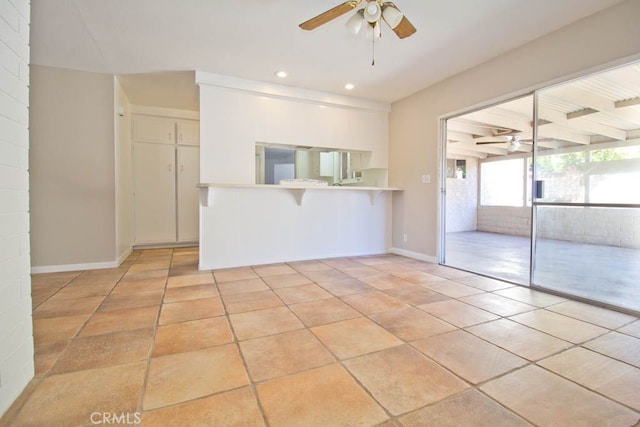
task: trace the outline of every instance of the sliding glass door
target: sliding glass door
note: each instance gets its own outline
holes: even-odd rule
[[[627,66],[541,90],[534,94],[446,120],[446,184],[443,188],[444,216],[442,258],[443,264],[517,283],[640,312],[640,63]]]
[[[635,90],[640,92],[640,69],[637,65],[630,68],[616,70],[540,91],[538,95],[538,144],[534,156],[535,179],[539,192],[534,200],[535,234],[532,279],[532,285],[640,312],[640,131],[640,110],[633,107],[640,104],[640,98],[633,97],[632,89],[625,89],[625,83],[635,84]],[[635,98],[635,103],[627,101]],[[541,146],[547,141],[552,143]]]

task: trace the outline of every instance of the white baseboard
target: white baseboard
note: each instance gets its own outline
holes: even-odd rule
[[[133,248],[128,248],[114,261],[74,264],[42,266],[31,266],[31,274],[52,273],[63,272],[78,271],[102,269],[115,268],[119,267],[122,263],[132,252]]]
[[[56,265],[44,266],[35,266],[31,267],[31,273],[34,274],[46,273],[67,272],[73,271],[92,270],[99,269],[116,268],[120,265],[115,261],[110,261],[108,262],[87,263],[77,264]]]
[[[429,256],[418,252],[412,251],[405,249],[392,247],[389,252],[399,255],[404,256],[431,263],[436,263],[438,262],[436,257]]]

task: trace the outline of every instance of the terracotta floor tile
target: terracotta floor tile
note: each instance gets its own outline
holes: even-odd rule
[[[56,374],[81,370],[104,367],[146,360],[149,356],[154,332],[153,328],[146,328],[130,331],[124,331],[94,336],[81,337],[75,338],[61,355],[51,370],[51,374]]]
[[[197,265],[186,267],[188,266],[178,266],[176,267],[172,266],[169,270],[168,276],[171,277],[179,276],[196,275],[201,274],[202,272]]]
[[[289,307],[302,321],[307,327],[311,327],[359,317],[362,315],[337,298],[330,298],[302,303],[293,305]]]
[[[399,310],[380,313],[370,315],[369,317],[390,332],[406,341],[412,341],[438,334],[455,330],[454,326],[413,307],[409,307]]]
[[[386,274],[381,274],[381,275],[362,278],[362,281],[379,290],[383,290],[400,287],[405,287],[413,284],[410,282],[395,276]]]
[[[595,351],[616,359],[620,360],[640,368],[640,339],[616,332],[612,332],[587,343],[583,346]]]
[[[246,387],[222,393],[196,400],[142,413],[141,425],[147,427],[185,426],[194,427],[229,426],[264,426],[263,417],[258,406],[256,398],[249,388]]]
[[[414,410],[459,392],[468,387],[464,382],[418,352],[407,345],[388,349],[344,362],[345,365],[352,373],[391,414],[398,415]]]
[[[209,318],[159,326],[156,333],[153,357],[182,352],[195,350],[233,342],[233,336],[227,320],[224,316]]]
[[[87,323],[78,336],[97,335],[107,333],[151,327],[155,325],[160,306],[149,306],[147,307],[142,307],[102,312],[95,313]]]
[[[100,296],[98,297],[92,297],[80,298],[69,300],[47,301],[41,304],[33,313],[33,319],[38,319],[86,314],[90,314],[94,312],[106,297]]]
[[[251,292],[256,292],[260,291],[269,290],[269,288],[262,279],[258,278],[251,279],[244,279],[235,281],[227,282],[220,283],[217,285],[221,295],[231,295],[244,293]]]
[[[360,264],[357,266],[346,268],[341,268],[341,271],[354,278],[362,278],[374,276],[379,275],[380,271],[374,268],[373,268]]]
[[[133,280],[137,280],[155,278],[167,278],[168,274],[168,269],[159,269],[157,270],[151,270],[136,272],[128,272],[123,276],[123,280],[128,281]]]
[[[566,426],[571,425],[596,426],[628,426],[636,424],[640,418],[638,414],[614,402],[600,396],[560,377],[535,366],[529,366],[483,385],[480,389],[507,407],[531,422],[538,425],[549,425]]]
[[[405,303],[416,306],[450,299],[450,298],[441,294],[424,288],[424,287],[416,285],[409,286],[406,286],[388,289],[383,292]]]
[[[568,301],[547,308],[548,310],[603,327],[611,329],[615,329],[634,321],[637,317],[607,309],[575,301]]]
[[[201,299],[177,302],[163,305],[158,325],[162,325],[217,316],[224,314],[224,308],[219,297],[205,298]]]
[[[202,273],[190,275],[169,277],[167,280],[167,288],[174,288],[186,286],[201,285],[203,284],[214,283],[213,277],[210,272],[205,272],[207,273]]]
[[[59,290],[59,291],[50,297],[50,301],[71,299],[78,298],[100,296],[105,296],[109,294],[114,287],[116,283],[99,284],[91,284],[79,286],[68,286]]]
[[[407,305],[396,299],[380,291],[373,291],[364,293],[345,296],[340,298],[345,302],[364,314],[369,314],[396,310],[408,307]]]
[[[112,294],[107,297],[99,309],[99,312],[125,309],[128,308],[142,307],[159,305],[161,303],[164,290],[160,289],[159,290],[149,291],[132,294]]]
[[[63,351],[64,351],[70,342],[70,340],[63,340],[59,341],[55,341],[39,343],[36,342],[34,351],[35,371],[35,376],[40,377],[44,376],[54,364]]]
[[[134,280],[124,281],[119,282],[113,290],[112,294],[126,294],[150,291],[159,290],[164,288],[166,284],[166,278],[161,277],[159,278],[155,278]]]
[[[386,263],[373,265],[373,267],[377,269],[382,272],[390,274],[394,274],[413,271],[417,269],[411,265],[406,265],[403,263],[396,263],[392,262],[390,263]]]
[[[481,294],[468,296],[460,298],[461,301],[501,316],[509,316],[537,309],[537,307],[519,302],[502,296],[490,293],[483,293]]]
[[[310,330],[340,359],[347,359],[402,344],[400,340],[370,320],[365,318],[358,318],[315,327]]]
[[[336,269],[330,268],[331,269],[321,270],[304,271],[303,274],[312,280],[317,283],[324,282],[328,282],[332,281],[350,279],[351,277],[344,273]]]
[[[449,279],[457,279],[466,277],[475,276],[475,274],[453,268],[440,265],[431,265],[428,271],[433,274]]]
[[[67,426],[76,425],[91,425],[91,414],[95,412],[124,413],[135,413],[138,403],[147,363],[142,362],[110,367],[81,371],[45,377],[37,386],[29,399],[18,414],[12,425],[16,426],[55,425]]]
[[[153,409],[198,398],[222,391],[230,390],[248,384],[248,379],[239,353],[235,344],[226,345],[199,350],[168,355],[152,359],[150,364],[146,387],[143,399],[143,410]]]
[[[521,286],[515,286],[510,288],[496,291],[494,293],[508,298],[539,307],[545,307],[568,301],[567,299],[537,291]]]
[[[569,342],[565,341],[507,319],[501,319],[494,321],[470,327],[465,330],[511,352],[529,360],[534,361],[558,352],[571,346]]]
[[[489,321],[498,319],[498,316],[488,312],[455,300],[448,300],[419,306],[418,308],[441,319],[458,327],[465,327]]]
[[[253,270],[261,277],[275,276],[287,274],[291,274],[296,273],[296,270],[285,264],[276,264],[278,265],[273,265],[259,266],[253,267]]]
[[[423,271],[408,271],[396,273],[393,275],[414,284],[435,282],[440,281],[447,280],[443,278]]]
[[[256,386],[257,392],[269,424],[275,426],[304,426],[308,427],[345,426],[371,426],[379,424],[388,418],[384,412],[340,365],[335,364],[329,366],[274,380]]]
[[[417,348],[435,361],[451,370],[457,375],[475,384],[482,382],[526,364],[527,361],[480,339],[464,331],[455,331],[448,333],[430,337],[411,343]]]
[[[145,263],[138,262],[134,264],[129,268],[128,273],[147,272],[145,271],[153,270],[168,269],[170,264],[170,259],[166,259],[164,260],[160,260],[156,261],[144,262]]]
[[[640,338],[640,320],[634,322],[619,329],[619,333],[620,332]]]
[[[300,272],[315,271],[328,270],[332,269],[330,266],[319,261],[301,261],[297,262],[290,262],[288,263],[291,267]]]
[[[491,292],[516,286],[511,283],[506,282],[486,277],[474,275],[455,279],[455,281],[460,283],[474,287],[486,291]]]
[[[309,284],[307,285],[303,285],[291,287],[275,289],[274,292],[287,304],[294,304],[323,299],[332,298],[331,294],[316,284]]]
[[[236,337],[240,340],[244,340],[288,331],[302,328],[304,326],[300,322],[287,307],[276,307],[267,309],[229,315]]]
[[[348,258],[342,257],[337,258],[333,258],[323,259],[322,262],[332,267],[333,268],[338,269],[343,271],[347,268],[354,268],[367,267],[362,264],[358,262]]]
[[[212,284],[197,285],[173,288],[166,289],[164,296],[164,303],[169,303],[181,301],[209,298],[218,296],[218,292],[215,284],[211,283]]]
[[[640,369],[588,350],[577,347],[537,363],[549,369],[562,376],[585,386],[621,403],[640,411]]]
[[[565,316],[540,309],[535,311],[525,313],[511,317],[511,319],[517,322],[573,343],[580,343],[604,334],[607,330],[591,324],[570,318]]]
[[[427,407],[418,410],[399,419],[404,427],[419,427],[428,426],[451,427],[466,426],[489,427],[496,427],[529,426],[530,424],[477,391],[473,390],[467,390]]]
[[[222,296],[227,312],[231,314],[283,306],[283,302],[270,290],[268,291],[264,291]]]
[[[258,382],[287,375],[333,363],[336,359],[323,347],[312,333],[304,329],[246,341],[240,343],[240,348],[245,359],[250,376],[254,382]]]
[[[435,282],[422,283],[421,286],[452,298],[458,298],[471,295],[480,294],[485,292],[475,287],[465,285],[451,280],[444,280]]]
[[[375,290],[374,288],[363,282],[355,278],[339,280],[328,282],[322,282],[317,284],[334,295],[339,296],[349,295],[354,294],[366,292]]]
[[[272,276],[264,277],[263,279],[267,284],[270,288],[274,289],[308,284],[313,282],[305,276],[299,273],[294,273],[290,274]]]
[[[57,317],[52,318],[36,319],[33,320],[33,328],[34,342],[39,343],[63,340],[74,337],[89,318],[90,314],[81,314],[81,315]]]
[[[258,278],[259,276],[249,267],[244,267],[240,268],[236,268],[216,270],[213,271],[213,275],[217,283],[220,283],[229,281],[244,280]]]

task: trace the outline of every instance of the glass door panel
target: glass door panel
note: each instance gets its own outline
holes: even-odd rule
[[[623,101],[628,98],[640,99],[640,69],[638,65],[632,65],[540,91],[538,95],[537,147],[534,156],[534,179],[537,185],[533,185],[535,227],[532,285],[640,312],[640,112]],[[636,86],[629,85],[632,74],[637,76]]]

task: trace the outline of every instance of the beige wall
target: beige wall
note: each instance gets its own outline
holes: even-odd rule
[[[131,249],[134,241],[133,218],[133,190],[132,167],[131,126],[131,105],[127,96],[122,87],[118,78],[115,78],[115,133],[116,139],[115,143],[116,213],[116,259],[121,261],[127,256]]]
[[[390,116],[389,173],[389,185],[405,188],[404,194],[394,197],[393,247],[432,258],[437,256],[439,186],[436,178],[439,172],[438,141],[439,117],[509,95],[519,93],[592,70],[628,60],[640,58],[640,26],[636,24],[640,12],[640,0],[631,0],[584,19],[435,85],[393,104]],[[421,184],[421,174],[431,174],[431,184]],[[407,233],[408,242],[403,244],[403,233]]]
[[[116,233],[115,226],[114,94],[114,80],[112,75],[90,73],[31,65],[30,129],[30,192],[32,267],[56,266],[108,262],[114,262]]]

